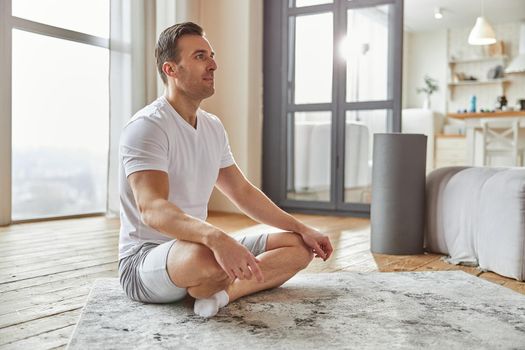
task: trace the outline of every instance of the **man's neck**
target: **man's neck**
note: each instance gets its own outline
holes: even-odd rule
[[[174,90],[166,89],[164,95],[166,99],[181,117],[193,127],[195,128],[197,120],[196,112],[199,107],[201,101],[192,100],[187,96],[179,92]]]

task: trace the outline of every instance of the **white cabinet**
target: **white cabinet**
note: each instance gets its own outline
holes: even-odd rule
[[[463,166],[467,164],[466,154],[467,152],[465,135],[437,135],[435,139],[435,168],[450,166]]]

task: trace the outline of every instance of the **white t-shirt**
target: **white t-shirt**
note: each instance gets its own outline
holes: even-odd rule
[[[120,216],[121,222],[119,246],[119,259],[128,256],[136,252],[144,242],[162,243],[173,239],[144,224],[141,220],[132,191],[127,178],[132,173],[143,170],[158,170],[166,172],[169,178],[169,200],[186,213],[203,220],[207,219],[207,205],[218,176],[219,169],[230,166],[235,163],[230,148],[226,132],[220,120],[215,116],[200,109],[197,112],[197,123],[195,129],[181,117],[163,96],[136,113],[123,129],[120,140],[119,152],[120,164],[119,182],[120,198]]]

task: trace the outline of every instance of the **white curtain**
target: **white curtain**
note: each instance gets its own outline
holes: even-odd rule
[[[119,200],[118,177],[119,167],[118,148],[121,131],[123,127],[133,114],[162,94],[164,89],[161,80],[157,74],[154,50],[158,36],[164,29],[178,22],[189,21],[199,22],[200,0],[111,0],[110,37],[110,140],[108,182],[108,202],[107,212],[108,216],[117,216],[119,212]]]
[[[157,97],[157,78],[154,54],[154,48],[157,36],[155,19],[156,15],[155,1],[141,0],[111,0],[110,51],[110,137],[108,181],[108,205],[107,212],[109,216],[119,215],[119,199],[118,178],[119,166],[118,149],[120,134],[123,127],[133,114]]]

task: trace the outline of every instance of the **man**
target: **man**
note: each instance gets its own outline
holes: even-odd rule
[[[155,51],[158,71],[165,85],[165,95],[136,113],[123,130],[120,142],[120,159],[121,225],[119,249],[119,273],[122,287],[131,299],[151,303],[167,303],[183,299],[187,293],[195,298],[194,313],[204,317],[212,317],[226,304],[251,293],[279,286],[309,264],[314,254],[325,260],[329,258],[333,250],[328,237],[300,222],[280,209],[246,179],[234,161],[225,131],[219,119],[199,108],[201,101],[214,94],[214,73],[217,68],[213,51],[201,28],[196,24],[188,22],[172,26],[162,32]],[[206,221],[208,202],[214,185],[248,215],[259,221],[283,229],[287,232],[249,236],[236,240]]]

